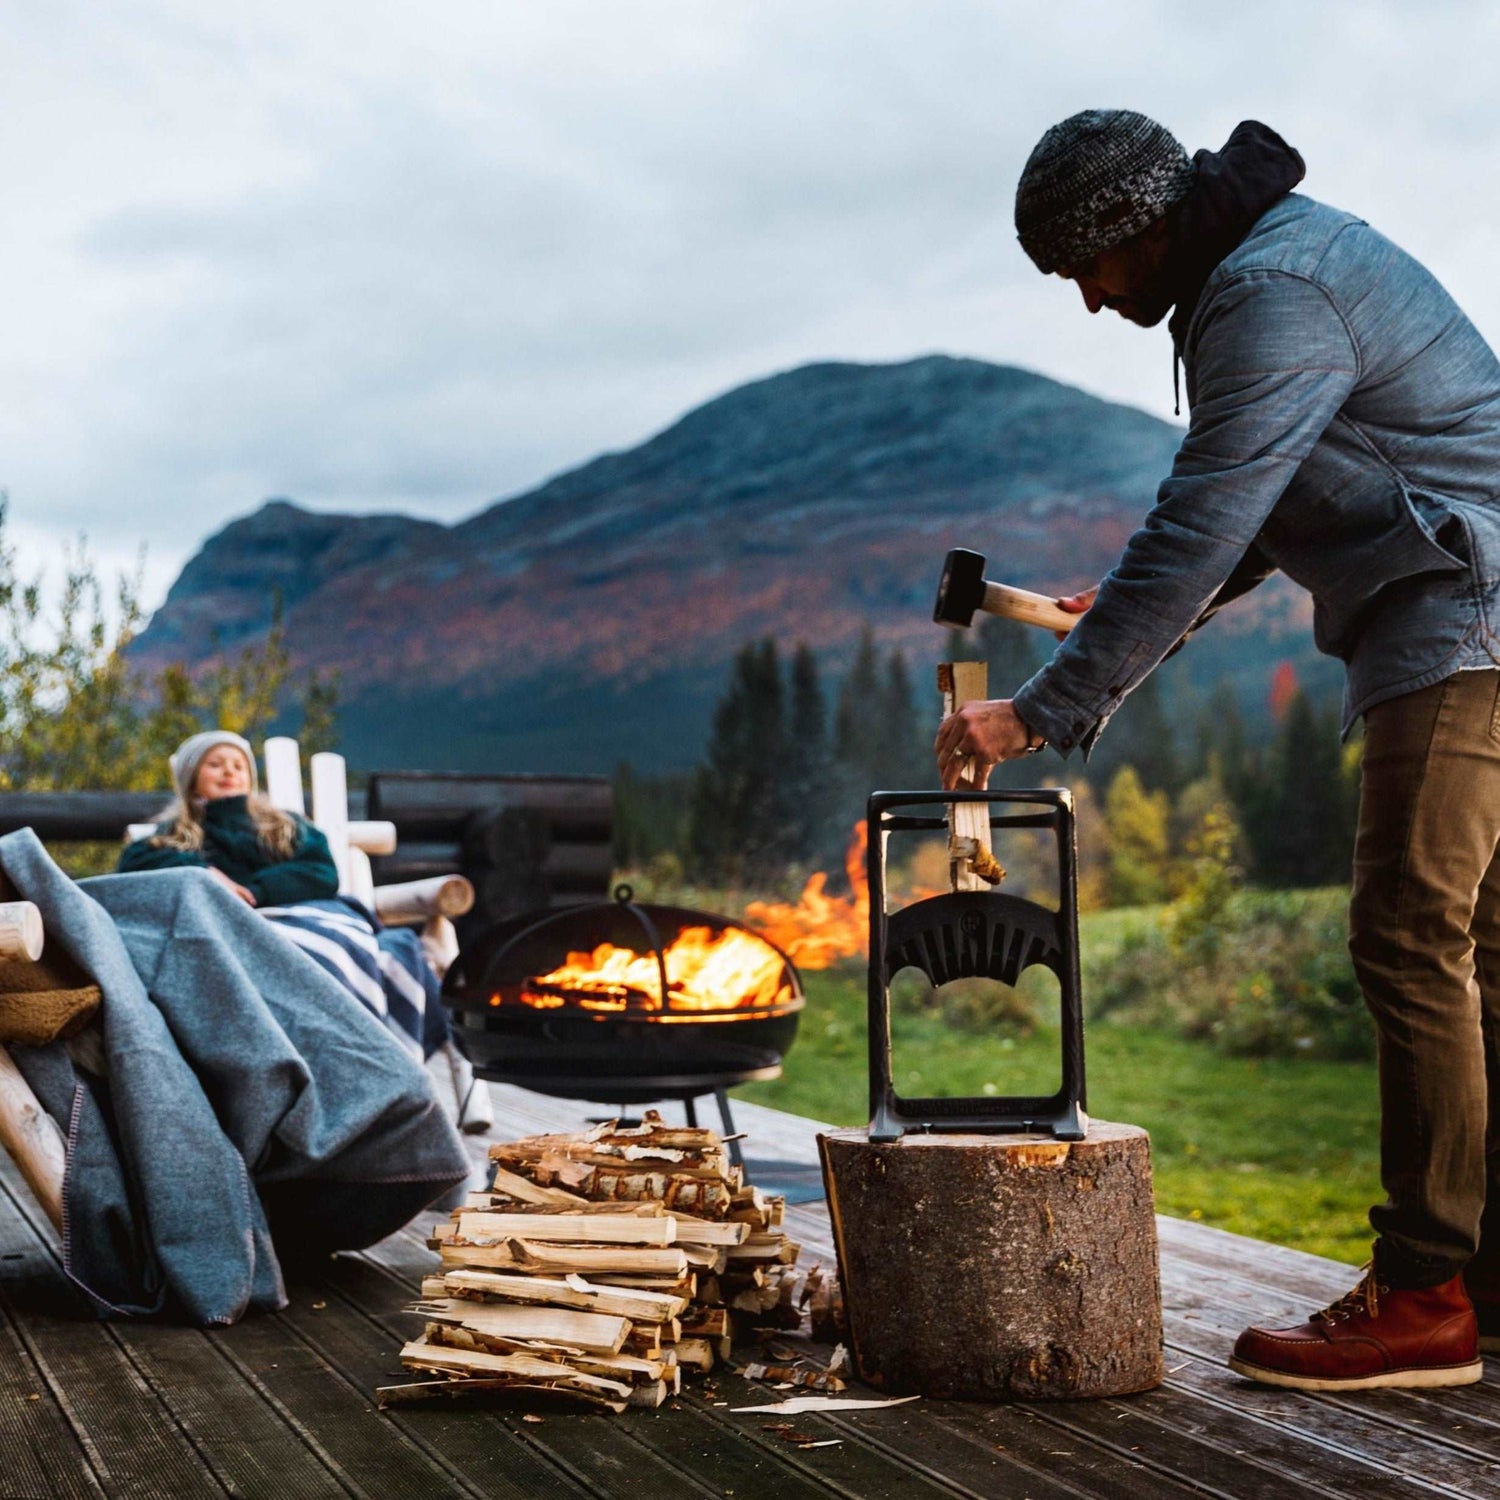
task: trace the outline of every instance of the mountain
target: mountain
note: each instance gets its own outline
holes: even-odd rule
[[[185,568],[134,650],[147,669],[180,660],[194,666],[262,636],[279,592],[297,665],[339,672],[342,742],[354,765],[607,772],[622,758],[651,771],[693,764],[732,656],[749,639],[807,640],[830,670],[842,668],[867,624],[882,648],[903,647],[922,673],[942,650],[943,634],[929,619],[937,577],[947,548],[964,545],[987,554],[989,577],[1055,594],[1091,584],[1109,569],[1169,468],[1180,433],[1156,418],[1017,368],[936,355],[893,365],[814,364],[751,383],[700,406],[637,448],[604,455],[451,527],[398,516],[321,515],[277,499],[211,537]],[[1180,697],[1228,671],[1244,675],[1251,690],[1279,657],[1291,657],[1309,681],[1305,599],[1270,586],[1234,608],[1163,670]]]

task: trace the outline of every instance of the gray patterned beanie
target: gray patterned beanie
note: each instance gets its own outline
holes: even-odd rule
[[[1140,113],[1124,110],[1085,110],[1048,129],[1027,160],[1016,194],[1015,219],[1020,244],[1041,271],[1048,274],[1075,266],[1146,228],[1188,193],[1194,171],[1185,149],[1168,130]]]

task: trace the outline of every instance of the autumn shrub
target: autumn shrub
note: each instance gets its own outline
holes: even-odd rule
[[[1346,948],[1346,891],[1325,890],[1306,892],[1233,891],[1225,895],[1210,919],[1198,911],[1184,921],[1181,900],[1165,908],[1159,921],[1138,928],[1124,939],[1110,961],[1093,973],[1089,997],[1091,1014],[1100,1018],[1170,1028],[1189,1038],[1206,1040],[1231,1055],[1257,1057],[1302,1055],[1325,1059],[1352,1060],[1374,1057],[1374,1036]]]

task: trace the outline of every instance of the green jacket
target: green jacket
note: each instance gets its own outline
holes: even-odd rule
[[[187,866],[216,868],[252,892],[258,906],[276,906],[336,896],[338,888],[338,873],[323,833],[298,816],[298,837],[291,857],[279,860],[262,847],[247,811],[245,795],[211,800],[204,805],[204,846],[199,852],[155,845],[149,837],[129,844],[121,853],[117,868],[122,872],[145,871]],[[172,823],[158,824],[158,835],[170,831]]]

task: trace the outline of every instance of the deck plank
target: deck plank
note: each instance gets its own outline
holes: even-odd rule
[[[488,1496],[511,1497],[588,1494],[611,1495],[625,1474],[664,1500],[689,1500],[702,1492],[668,1463],[656,1463],[642,1453],[624,1425],[589,1413],[564,1414],[527,1425],[479,1408],[435,1403],[390,1410],[382,1419],[445,1461]],[[316,1315],[297,1297],[286,1315],[325,1356],[366,1390],[413,1378],[399,1366],[399,1347],[420,1331],[421,1319],[403,1310],[417,1294],[419,1275],[432,1269],[433,1255],[413,1243],[408,1274],[395,1276],[367,1255],[342,1257],[331,1277],[328,1307]]]
[[[1349,1285],[1349,1268],[1287,1250],[1286,1255],[1299,1257],[1307,1294],[1288,1291],[1267,1280],[1248,1281],[1211,1266],[1215,1258],[1201,1247],[1192,1264],[1177,1262],[1163,1245],[1163,1303],[1169,1373],[1165,1389],[1181,1397],[1207,1397],[1257,1422],[1276,1424],[1282,1463],[1292,1463],[1300,1445],[1306,1449],[1301,1459],[1331,1481],[1351,1456],[1356,1462],[1338,1493],[1405,1495],[1437,1492],[1488,1497],[1500,1495],[1491,1461],[1500,1451],[1500,1433],[1492,1430],[1490,1413],[1497,1393],[1492,1384],[1496,1361],[1488,1361],[1485,1385],[1435,1393],[1393,1391],[1314,1396],[1262,1387],[1233,1375],[1225,1362],[1236,1335],[1251,1320],[1292,1323]],[[788,1228],[812,1253],[832,1262],[833,1250],[825,1209],[812,1203],[787,1209]],[[1261,1441],[1253,1425],[1232,1441],[1238,1448]],[[1235,1238],[1230,1263],[1245,1265],[1239,1250],[1259,1243]],[[1206,1410],[1198,1420],[1221,1428],[1223,1420]],[[1198,1363],[1198,1374],[1179,1369],[1185,1359]],[[1212,1387],[1206,1385],[1202,1371],[1212,1371]]]
[[[107,1494],[134,1497],[206,1496],[229,1493],[138,1368],[112,1325],[96,1322],[84,1300],[63,1278],[51,1231],[28,1198],[24,1211],[14,1167],[5,1159],[0,1177],[0,1246],[7,1254],[22,1250],[25,1276],[6,1275],[4,1287],[10,1315],[24,1331],[26,1351],[86,1455],[86,1466],[73,1469],[74,1483],[85,1483],[85,1467]]]
[[[574,1468],[607,1469],[597,1476],[618,1486],[622,1474],[634,1474],[638,1484],[653,1495],[703,1494],[702,1454],[725,1440],[717,1407],[695,1394],[650,1414],[650,1419],[622,1423],[591,1416],[590,1451],[568,1455]],[[761,1417],[734,1429],[732,1446],[750,1449],[746,1456],[755,1472],[756,1496],[768,1493],[806,1494],[911,1495],[913,1500],[972,1492],[947,1477],[934,1488],[905,1462],[874,1450],[829,1455],[826,1463],[810,1464],[807,1455],[763,1434]],[[393,1312],[379,1310],[391,1287],[399,1289],[401,1304],[414,1294],[421,1274],[432,1269],[433,1257],[414,1234],[392,1237],[358,1259],[389,1273],[385,1283],[364,1282],[359,1299],[384,1324]],[[548,1431],[533,1430],[533,1441],[554,1445],[581,1432],[584,1424],[576,1418],[567,1423],[538,1424]],[[763,1404],[768,1398],[764,1389],[724,1375],[715,1380],[722,1388],[733,1388],[737,1404]],[[698,1473],[695,1479],[683,1468],[688,1455]],[[352,1266],[348,1271],[350,1292],[358,1273]],[[416,1324],[417,1318],[398,1311],[394,1315]],[[834,1439],[841,1435],[830,1430],[820,1434]],[[733,1474],[724,1483],[733,1489]],[[825,1450],[811,1450],[822,1459]]]
[[[367,1500],[447,1494],[481,1496],[483,1491],[452,1472],[376,1412],[373,1385],[361,1387],[319,1350],[298,1337],[282,1314],[251,1317],[215,1335],[231,1349],[238,1367],[284,1411],[295,1413],[299,1428],[313,1443],[350,1492]]]
[[[60,1273],[55,1240],[7,1162],[0,1164],[0,1498],[166,1496],[366,1497],[443,1496],[690,1500],[732,1492],[759,1500],[926,1500],[1029,1496],[1033,1500],[1301,1499],[1311,1498],[1500,1500],[1500,1372],[1492,1362],[1481,1385],[1448,1392],[1370,1392],[1339,1397],[1277,1391],[1240,1380],[1223,1363],[1234,1336],[1247,1321],[1298,1321],[1352,1284],[1350,1267],[1179,1220],[1159,1220],[1169,1378],[1161,1390],[1115,1401],[987,1405],[928,1401],[884,1410],[794,1417],[793,1426],[838,1445],[801,1451],[765,1429],[775,1418],[733,1408],[774,1402],[778,1393],[727,1372],[659,1410],[616,1417],[561,1411],[525,1423],[518,1411],[437,1403],[376,1413],[374,1386],[402,1378],[396,1351],[417,1324],[403,1309],[435,1261],[424,1242],[432,1215],[358,1256],[344,1256],[292,1291],[288,1310],[221,1330],[93,1322]],[[815,1164],[818,1123],[736,1100],[748,1156]],[[491,1086],[498,1119],[492,1139],[575,1128],[608,1109]],[[805,1245],[804,1262],[834,1263],[825,1205],[789,1207],[786,1228]],[[485,1171],[487,1140],[469,1141],[476,1179]]]
[[[267,1395],[250,1388],[244,1372],[223,1350],[219,1335],[190,1328],[121,1324],[115,1330],[132,1361],[173,1414],[175,1420],[230,1493],[250,1497],[295,1496],[309,1500],[341,1500],[355,1493],[315,1446],[302,1439],[299,1429]]]
[[[50,1259],[40,1247],[20,1248],[0,1230],[0,1379],[0,1493],[9,1496],[57,1497],[61,1500],[94,1500],[105,1493],[58,1399],[60,1394],[31,1354],[24,1309],[39,1300],[30,1289],[57,1279]]]
[[[1148,1471],[1135,1454],[1123,1454],[1086,1440],[1076,1445],[1072,1464],[1058,1465],[1056,1436],[1030,1412],[1015,1405],[964,1410],[954,1403],[919,1403],[885,1412],[841,1413],[825,1418],[832,1430],[881,1447],[928,1471],[960,1479],[979,1494],[1020,1493],[1034,1500],[1050,1500],[1054,1497],[1108,1497],[1112,1500],[1181,1500],[1202,1492]]]

